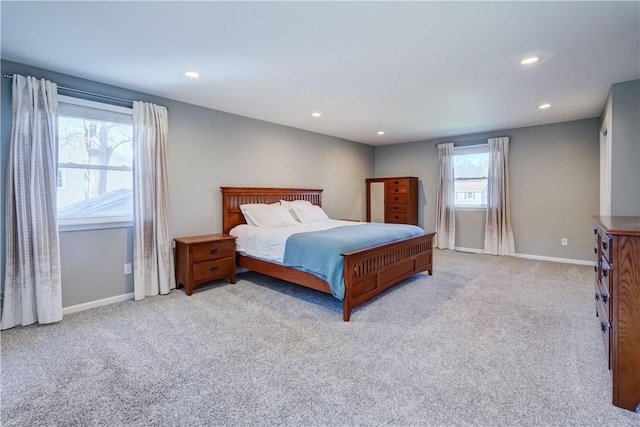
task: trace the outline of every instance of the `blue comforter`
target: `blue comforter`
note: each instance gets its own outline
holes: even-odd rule
[[[393,241],[425,234],[421,228],[413,225],[368,223],[354,226],[344,226],[326,230],[293,234],[286,241],[283,264],[314,274],[329,283],[333,296],[341,300],[344,296],[343,260],[341,254]]]

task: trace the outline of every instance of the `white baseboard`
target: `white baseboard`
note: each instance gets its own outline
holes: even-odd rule
[[[593,266],[596,264],[592,261],[579,260],[573,259],[552,257],[536,255],[524,254],[516,253],[511,256],[519,258],[531,259],[536,260],[572,264]],[[485,254],[485,251],[482,249],[459,247],[455,247],[454,250],[457,251],[464,252],[481,254]]]
[[[582,265],[590,266],[594,266],[596,264],[592,261],[578,260],[574,259],[562,258],[544,256],[524,254],[519,254],[517,253],[513,255],[514,257],[546,261],[564,263]]]
[[[455,251],[472,253],[483,254],[486,252],[482,249],[471,248],[461,247],[455,247],[454,249]]]
[[[63,308],[62,311],[63,315],[65,315],[90,309],[115,303],[134,299],[134,293],[130,293],[126,294],[120,295],[103,299],[76,305]]]

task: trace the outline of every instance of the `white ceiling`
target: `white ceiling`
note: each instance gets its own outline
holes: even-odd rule
[[[1,54],[1,58],[202,106],[374,145],[382,145],[600,116],[610,84],[640,78],[640,2],[200,2],[1,2]],[[538,64],[525,68],[519,61],[530,54],[543,56]],[[183,76],[186,70],[197,70],[203,76],[196,80]],[[553,106],[544,112],[536,107],[546,101]],[[322,118],[310,117],[314,110],[322,112]]]

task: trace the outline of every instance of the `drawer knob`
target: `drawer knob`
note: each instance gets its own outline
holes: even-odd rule
[[[607,269],[603,269],[602,274],[604,278],[605,276],[605,279],[608,275],[608,271]]]
[[[395,193],[396,192],[400,191],[398,189],[394,189]]]
[[[597,254],[597,248],[594,248],[594,253]]]
[[[399,219],[399,217],[397,216],[395,216],[395,219]]]
[[[595,227],[593,230],[595,235],[596,233],[597,235],[597,230]]]
[[[606,294],[601,294],[600,296],[602,301],[606,304],[608,299]]]
[[[396,207],[393,208],[396,210],[398,210],[400,208],[396,206]]]
[[[595,294],[595,300],[598,301],[600,300],[600,294],[596,293]]]
[[[209,269],[211,270],[209,271],[214,272],[218,271],[218,266],[214,266]]]
[[[606,241],[603,241],[602,244],[603,249],[606,250],[607,250],[608,245]]]
[[[598,271],[598,267],[596,266],[594,266],[594,271],[597,272]]]
[[[607,330],[607,325],[604,321],[602,322],[601,323],[601,330],[602,332],[606,332]]]
[[[213,255],[217,253],[219,251],[216,249],[211,249],[210,252],[211,255]]]
[[[396,197],[394,200],[397,201],[400,199]]]

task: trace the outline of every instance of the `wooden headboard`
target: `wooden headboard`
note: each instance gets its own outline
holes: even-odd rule
[[[234,227],[240,224],[245,224],[246,220],[239,208],[241,204],[256,203],[270,204],[283,200],[291,201],[296,200],[305,200],[315,205],[321,206],[321,197],[322,189],[271,188],[240,187],[221,187],[222,195],[222,205],[223,233],[227,233]]]

